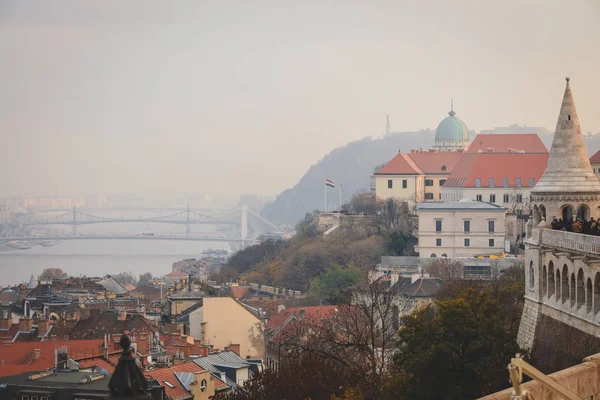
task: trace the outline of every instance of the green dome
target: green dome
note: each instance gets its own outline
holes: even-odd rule
[[[435,142],[447,143],[458,142],[468,142],[468,130],[466,124],[462,120],[455,116],[455,112],[450,110],[449,116],[442,120],[439,124],[436,130]]]

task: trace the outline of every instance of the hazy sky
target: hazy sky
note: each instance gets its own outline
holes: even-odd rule
[[[477,130],[523,122],[554,129],[564,87],[564,76],[571,75],[573,92],[584,132],[600,132],[600,2],[596,0],[434,1],[213,1],[86,0],[0,1],[0,197],[24,193],[144,192],[153,191],[275,194],[296,183],[308,168],[333,148],[368,135],[379,135],[385,130],[385,115],[389,112],[394,132],[435,127],[448,111],[450,97],[455,98],[455,109],[470,129]]]

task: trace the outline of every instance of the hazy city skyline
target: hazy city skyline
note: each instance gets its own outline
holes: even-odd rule
[[[230,195],[245,193],[273,195],[294,184],[309,168],[333,148],[369,135],[383,134],[386,114],[390,114],[392,131],[412,131],[435,126],[446,115],[452,97],[458,114],[473,131],[523,122],[553,130],[566,75],[570,77],[583,132],[600,132],[600,116],[597,112],[600,84],[597,74],[600,4],[593,1],[516,1],[497,3],[465,1],[425,3],[416,1],[297,4],[289,2],[187,2],[167,3],[151,1],[109,2],[62,1],[49,3],[5,1],[0,4],[0,47],[3,90],[0,99],[0,197],[34,193],[139,192],[209,192]]]

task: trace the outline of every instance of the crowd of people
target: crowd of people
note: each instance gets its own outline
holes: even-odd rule
[[[554,230],[561,230],[578,233],[588,234],[593,235],[600,236],[600,227],[599,220],[594,219],[592,216],[589,221],[584,220],[578,218],[574,220],[567,220],[566,222],[561,218],[558,219],[554,216],[551,223],[551,228]]]

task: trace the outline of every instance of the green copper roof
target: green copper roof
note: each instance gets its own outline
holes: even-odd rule
[[[447,117],[440,122],[436,130],[435,142],[461,142],[468,141],[468,130],[466,124],[462,120],[455,116],[455,112],[453,110],[449,112],[449,117]]]

